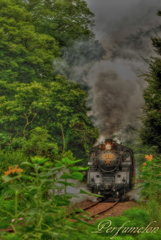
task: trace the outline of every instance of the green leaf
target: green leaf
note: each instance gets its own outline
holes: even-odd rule
[[[70,183],[62,181],[59,181],[57,182],[66,186],[70,186],[74,187],[77,186],[73,183]]]
[[[13,177],[7,176],[2,176],[2,179],[6,182],[10,182],[14,180],[19,179],[21,177],[18,175]]]
[[[33,157],[31,157],[31,161],[34,163],[42,164],[48,161],[49,159],[48,158],[44,158],[37,156]]]
[[[62,163],[67,165],[71,165],[75,163],[76,162],[68,158],[63,158],[62,161]]]
[[[8,176],[2,176],[2,179],[6,182],[8,182],[12,180],[12,177]]]
[[[27,188],[29,192],[33,190],[37,190],[39,188],[35,185],[29,185]]]
[[[70,174],[65,174],[61,175],[60,179],[73,179],[82,180],[84,176],[82,173],[78,172],[73,172]]]
[[[28,175],[22,174],[21,177],[22,178],[26,180],[28,180],[32,181],[34,178]]]
[[[65,165],[61,162],[58,162],[54,165],[57,167],[61,168]]]
[[[65,199],[61,196],[60,195],[56,195],[55,198],[54,202],[58,205],[56,206],[66,206],[71,202],[69,200]]]
[[[73,166],[75,167],[70,167],[70,170],[73,171],[85,171],[89,169],[89,167],[79,167]]]
[[[78,172],[72,172],[72,177],[73,177],[78,180],[82,180],[84,176],[82,173]]]
[[[68,174],[64,174],[60,176],[60,179],[73,179],[74,177],[72,175]]]
[[[34,164],[27,162],[22,162],[22,165],[27,165],[34,168],[36,166]]]

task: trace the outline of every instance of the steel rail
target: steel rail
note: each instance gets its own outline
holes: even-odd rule
[[[90,217],[95,217],[93,216],[99,215],[107,211],[108,211],[118,204],[119,200],[117,201],[112,204],[112,205],[105,209],[97,212],[93,214],[90,214]],[[102,204],[104,204],[103,202]],[[98,204],[98,203],[97,202],[97,204]]]

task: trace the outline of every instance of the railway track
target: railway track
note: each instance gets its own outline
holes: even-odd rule
[[[88,206],[87,206],[81,209],[83,210],[85,210],[83,211],[87,210],[96,205],[101,202],[100,201],[94,202]]]
[[[108,211],[114,207],[118,204],[119,200],[115,202],[107,202],[109,203],[102,202],[98,202],[87,207],[88,208],[82,209],[85,211],[89,213],[91,218],[92,217],[93,217],[97,215],[101,215],[103,213]]]
[[[98,201],[90,204],[82,208],[81,209],[86,212],[89,213],[89,217],[94,218],[96,216],[98,216],[108,211],[114,207],[119,203],[119,200],[115,201],[117,202],[102,202]],[[85,215],[79,211],[77,212],[78,211],[74,212],[78,215],[83,215],[81,216]],[[70,213],[68,216],[69,216],[72,214]]]

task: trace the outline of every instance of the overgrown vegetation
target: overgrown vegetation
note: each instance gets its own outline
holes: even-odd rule
[[[24,166],[27,165],[30,169],[30,173],[26,175],[25,170],[16,166],[10,166],[2,177],[2,181],[3,191],[1,191],[1,199],[0,214],[1,218],[0,229],[12,226],[15,234],[0,232],[1,239],[36,239],[34,240],[43,239],[58,239],[58,236],[64,236],[66,231],[70,229],[74,231],[74,226],[72,227],[68,226],[67,221],[67,207],[69,204],[71,198],[76,194],[69,194],[66,190],[67,186],[75,186],[74,183],[70,183],[66,180],[70,179],[83,180],[83,175],[80,171],[86,170],[86,168],[78,167],[75,166],[75,162],[81,161],[79,160],[75,161],[68,158],[64,158],[60,161],[59,161],[54,165],[51,163],[48,164],[48,160],[41,157],[33,157],[31,162],[24,162],[20,165]],[[71,216],[78,221],[82,221],[76,217],[75,212],[70,215]],[[62,194],[59,194],[59,190],[61,190]]]
[[[96,239],[100,240],[105,238],[110,239],[146,239],[159,240],[161,235],[161,222],[160,218],[161,214],[160,203],[160,186],[161,182],[160,167],[161,164],[159,160],[147,155],[145,164],[143,164],[141,177],[142,181],[141,186],[141,199],[144,203],[144,205],[127,210],[119,217],[110,217],[98,221],[91,225],[88,224],[83,220],[91,218],[82,211],[78,218],[75,211],[69,213],[68,206],[71,198],[76,194],[69,194],[66,190],[67,186],[73,186],[75,184],[67,181],[73,179],[82,181],[83,177],[82,171],[87,169],[74,166],[77,161],[69,158],[64,158],[56,162],[55,165],[47,159],[40,157],[32,157],[31,162],[25,162],[20,165],[27,166],[30,170],[27,175],[24,169],[17,166],[11,166],[3,173],[1,185],[4,188],[1,191],[1,200],[0,213],[1,219],[0,228],[7,228],[11,226],[15,233],[0,232],[0,239],[5,240],[14,239],[12,240],[25,239],[35,239],[46,240],[51,239],[64,240],[72,239],[76,240],[85,239]],[[76,222],[71,222],[70,219],[74,219]],[[58,194],[59,190],[61,190],[61,194]]]

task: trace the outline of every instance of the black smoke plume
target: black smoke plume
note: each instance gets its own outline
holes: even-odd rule
[[[151,36],[161,35],[161,18],[157,16],[157,12],[161,7],[161,2],[158,0],[150,1],[152,0],[107,0],[86,0],[90,8],[95,14],[96,25],[94,29],[97,41],[85,42],[77,42],[70,48],[66,49],[62,49],[63,58],[54,62],[54,67],[59,74],[65,74],[68,79],[76,81],[87,87],[89,94],[87,105],[92,109],[88,114],[91,118],[95,126],[98,126],[101,135],[105,137],[110,137],[126,126],[131,125],[135,127],[139,126],[138,118],[141,116],[141,110],[144,104],[143,93],[146,86],[144,79],[141,75],[148,70],[148,65],[144,59],[149,59],[151,55],[156,56],[152,47],[151,40]]]

